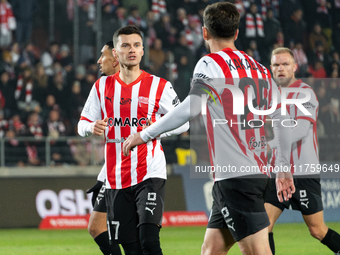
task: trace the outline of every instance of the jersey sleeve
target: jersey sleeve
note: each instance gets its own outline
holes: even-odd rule
[[[221,69],[218,65],[213,59],[208,56],[203,56],[197,63],[194,70],[193,77],[191,83],[191,89],[188,95],[195,95],[200,96],[204,94],[208,95],[215,101],[220,100],[219,95],[223,90],[223,86],[225,83],[225,79],[220,77],[225,77],[225,74],[221,70]],[[219,86],[219,83],[221,83],[222,86]]]
[[[316,96],[314,92],[311,88],[304,88],[311,91],[311,99],[307,102],[302,104],[303,106],[311,115],[305,115],[298,107],[297,110],[296,119],[304,119],[309,121],[314,124],[316,123],[317,117],[317,112],[319,103],[318,102]],[[302,93],[299,93],[298,97],[296,98],[301,99],[305,97],[306,96]]]
[[[90,122],[93,122],[97,120],[101,119],[101,108],[99,94],[98,87],[99,79],[93,86],[88,97],[83,109],[81,113],[81,117],[80,120],[86,120]]]
[[[161,97],[159,103],[159,110],[158,110],[160,114],[165,114],[175,108],[180,102],[180,101],[170,82],[167,82],[165,86]]]

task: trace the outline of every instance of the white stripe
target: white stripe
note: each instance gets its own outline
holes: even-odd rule
[[[147,113],[148,118],[151,118],[152,114],[154,111],[154,106],[155,108],[157,90],[159,85],[160,79],[160,78],[156,76],[152,76],[153,80],[152,81],[150,90],[149,95],[149,100],[148,111],[148,115]],[[146,159],[147,169],[148,171],[152,158],[152,154],[153,144],[152,142],[148,142],[147,145],[147,157]],[[156,112],[156,116],[157,118],[157,114]],[[144,177],[145,178],[147,175]]]
[[[104,116],[104,118],[107,117],[107,112],[106,112],[104,96],[106,80],[106,78],[108,77],[104,76],[100,78],[99,85],[98,90],[99,88],[99,98],[101,106]],[[104,164],[105,170],[106,188],[111,189],[107,176],[107,165],[106,163],[108,159],[107,160],[107,155],[106,150],[107,152],[107,146],[105,142],[104,150],[105,154],[104,152],[105,163]],[[108,132],[108,128],[106,128],[105,131],[105,137],[107,137]]]
[[[116,189],[120,189],[122,188],[121,177],[121,161],[122,163],[121,154],[121,143],[115,143],[116,149],[116,174],[115,172],[116,180]],[[115,80],[115,85],[113,103],[114,101],[113,108],[114,116],[111,116],[118,119],[121,117],[120,114],[120,104],[116,102],[120,102],[121,96],[121,86],[118,81],[119,80]],[[114,127],[115,137],[117,138],[121,138],[121,127],[118,125]]]
[[[131,98],[132,99],[131,104],[131,110],[130,114],[131,118],[136,117],[137,119],[138,105],[138,96],[141,84],[141,82],[139,82],[132,87],[132,91]],[[132,150],[130,156],[131,154],[131,170],[130,168],[131,174],[131,186],[137,184],[137,170],[136,172],[138,161],[138,150],[137,148],[133,150]],[[131,126],[131,129],[130,134],[138,133],[137,132],[137,127]]]

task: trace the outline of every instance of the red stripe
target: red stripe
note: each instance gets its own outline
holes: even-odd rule
[[[301,152],[302,140],[302,139],[298,141],[297,140],[297,145],[298,159],[300,159]]]
[[[81,116],[80,120],[85,120],[91,123],[94,121],[90,120],[87,118],[83,116]]]
[[[122,188],[128,187],[131,186],[131,153],[128,157],[123,155],[123,150],[121,150],[121,155],[120,155],[122,159],[121,166],[121,178]],[[131,103],[120,104],[122,103],[120,102],[119,101],[120,107],[120,116],[122,117],[123,123],[124,124],[126,120],[130,120],[130,124],[132,120],[131,111]],[[132,87],[134,86],[121,86],[121,100],[126,100],[130,99],[133,100],[132,97]],[[121,137],[128,137],[131,133],[131,127],[128,125],[123,125],[120,129],[121,133]]]
[[[213,159],[215,156],[215,151],[214,136],[214,132],[212,124],[212,121],[209,109],[210,108],[206,107],[207,113],[207,140],[209,148],[210,158],[210,162],[213,167],[214,163]]]
[[[116,147],[115,143],[107,143],[106,146],[106,157],[107,177],[109,182],[112,189],[115,189],[117,184],[116,181]],[[113,104],[117,102],[110,102],[112,101],[114,97],[113,96],[115,91],[115,80],[110,77],[107,77],[105,85],[104,96],[104,97],[108,97],[110,98],[112,97],[111,101],[107,100],[103,101],[105,102],[105,107],[107,115],[108,118],[113,117],[114,117]],[[110,139],[114,139],[115,135],[114,126],[109,126],[109,130],[107,136]],[[97,92],[99,89],[98,87]]]
[[[95,86],[99,102],[101,101],[99,86],[100,84],[100,80],[103,78],[98,79],[95,83]],[[101,116],[103,120],[104,118],[104,114],[102,108],[101,110]],[[107,80],[106,81],[107,83]]]
[[[147,144],[142,144],[137,147],[137,166],[136,170],[137,174],[137,183],[139,183],[144,180],[143,179],[147,172],[147,163],[146,159],[147,155]],[[138,96],[139,101],[139,97],[146,98],[150,99],[150,94],[151,86],[153,79],[152,75],[149,77],[145,77],[141,82],[141,83]],[[144,102],[146,103],[141,103],[138,105],[137,114],[137,118],[139,119],[143,118],[147,118],[149,103]],[[137,132],[141,131],[143,127],[139,126],[137,128]]]
[[[160,79],[157,90],[156,95],[155,104],[154,109],[152,115],[152,120],[153,122],[156,121],[155,117],[155,113],[158,111],[159,107],[159,102],[161,98],[163,92],[167,81],[164,79],[160,78]],[[155,138],[153,141],[152,157],[154,154],[157,142]]]
[[[299,116],[295,118],[298,119],[304,119],[309,121],[313,124],[316,124],[316,122],[313,118],[305,116]]]

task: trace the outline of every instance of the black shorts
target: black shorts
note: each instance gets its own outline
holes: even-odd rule
[[[142,224],[148,223],[157,225],[161,227],[163,211],[164,211],[165,179],[155,178],[150,178],[134,186],[124,189],[117,190],[109,189],[106,190],[106,200],[109,237],[111,241],[116,241],[122,244],[126,244],[138,241],[139,239],[138,227]]]
[[[106,211],[105,193],[105,183],[104,183],[101,188],[96,199],[96,201],[93,210],[94,211],[105,213],[106,213],[107,209]]]
[[[278,208],[282,210],[291,208],[291,209],[300,211],[304,215],[310,215],[318,212],[323,210],[321,191],[320,177],[314,176],[310,178],[294,178],[294,182],[296,190],[291,199],[288,201],[279,202],[277,197],[276,192],[275,178],[271,178],[269,188],[265,195],[265,202],[273,205]]]
[[[233,178],[215,182],[214,184],[212,193],[213,197],[213,204],[207,228],[228,228],[233,237],[236,242],[269,226],[270,222],[264,207],[264,194],[267,187],[269,178],[263,175],[263,177],[257,178]]]

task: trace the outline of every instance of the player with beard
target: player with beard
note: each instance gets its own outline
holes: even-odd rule
[[[146,124],[157,121],[161,117],[179,104],[178,98],[171,84],[163,79],[147,73],[140,69],[140,62],[144,53],[142,35],[138,28],[134,26],[125,26],[116,31],[113,37],[114,48],[113,52],[119,63],[120,71],[114,75],[100,78],[94,85],[86,102],[78,126],[78,133],[82,136],[96,135],[100,136],[104,134],[106,140],[104,169],[105,175],[105,196],[107,211],[108,234],[111,244],[122,244],[124,251],[126,255],[139,254],[161,255],[162,251],[160,246],[159,235],[164,207],[164,197],[166,178],[166,164],[163,150],[158,138],[154,139],[145,145],[138,146],[130,156],[124,156],[122,152],[122,143],[129,135],[141,131]],[[162,135],[167,136],[184,132],[189,128],[189,123],[184,123],[182,126]]]
[[[295,78],[295,72],[297,68],[293,52],[287,48],[278,48],[272,51],[271,62],[271,68],[273,77],[280,88],[301,88],[309,91],[311,95],[309,102],[303,104],[305,108],[309,111],[311,115],[307,116],[300,111],[295,105],[291,105],[287,109],[291,119],[296,121],[297,125],[292,130],[291,159],[291,163],[294,167],[294,179],[296,190],[297,191],[289,201],[279,202],[277,198],[273,193],[276,185],[272,184],[265,197],[265,207],[269,217],[270,222],[269,231],[269,240],[271,248],[273,254],[275,254],[275,248],[273,234],[273,228],[275,223],[283,211],[291,206],[293,210],[300,211],[307,226],[312,236],[320,241],[336,254],[340,254],[340,238],[339,234],[326,226],[323,217],[323,209],[321,193],[320,175],[317,171],[313,170],[313,165],[316,167],[319,163],[316,127],[319,103],[313,90],[309,85]],[[275,165],[276,155],[276,150],[278,142],[275,138],[272,141],[268,142],[268,146],[273,149],[273,156],[270,164]],[[288,93],[288,98],[293,99],[305,98],[304,93]]]
[[[271,117],[279,120],[273,123],[275,133],[280,139],[278,164],[287,169],[289,165],[289,159],[291,130],[279,125],[284,118],[280,113],[280,101],[276,110],[273,95],[276,84],[272,81],[270,73],[265,67],[243,52],[236,49],[234,42],[237,38],[240,15],[235,5],[228,2],[219,2],[206,7],[203,17],[203,37],[212,53],[201,58],[196,65],[190,94],[180,105],[149,127],[139,133],[132,135],[124,142],[123,149],[124,155],[129,155],[131,149],[144,143],[164,132],[174,129],[200,113],[202,107],[203,97],[206,98],[206,117],[205,122],[211,162],[213,166],[234,166],[237,170],[233,172],[214,171],[213,205],[202,248],[202,255],[227,254],[230,248],[237,242],[242,254],[271,254],[268,239],[268,227],[270,223],[264,207],[264,195],[269,179],[265,171],[261,167],[267,164],[264,130],[263,126],[253,126],[252,121],[257,118],[265,123],[266,115],[255,115],[249,111],[247,115],[237,115],[233,113],[233,103],[239,103],[239,96],[234,101],[232,91],[237,92],[248,87],[254,88],[253,103],[258,110],[272,109]],[[281,171],[276,175],[277,195],[281,201],[290,199],[295,190],[291,173]],[[243,167],[251,168],[255,166],[259,169],[255,174],[239,171]],[[229,120],[223,125],[214,125],[216,119]],[[228,84],[228,90],[218,85],[222,82]],[[253,148],[251,140],[261,145]]]
[[[106,218],[107,217],[105,199],[105,185],[103,186],[105,179],[105,167],[103,166],[97,178],[97,181],[95,185],[86,192],[89,193],[93,193],[92,199],[93,209],[89,221],[88,230],[90,234],[98,245],[103,254],[110,254],[110,253],[119,255],[121,254],[120,249],[118,244],[116,243],[112,245],[109,244],[109,235],[108,237]],[[108,76],[113,75],[119,71],[119,65],[118,60],[114,57],[112,52],[113,48],[113,41],[110,41],[105,44],[101,50],[101,55],[98,60],[99,68],[102,76]]]

